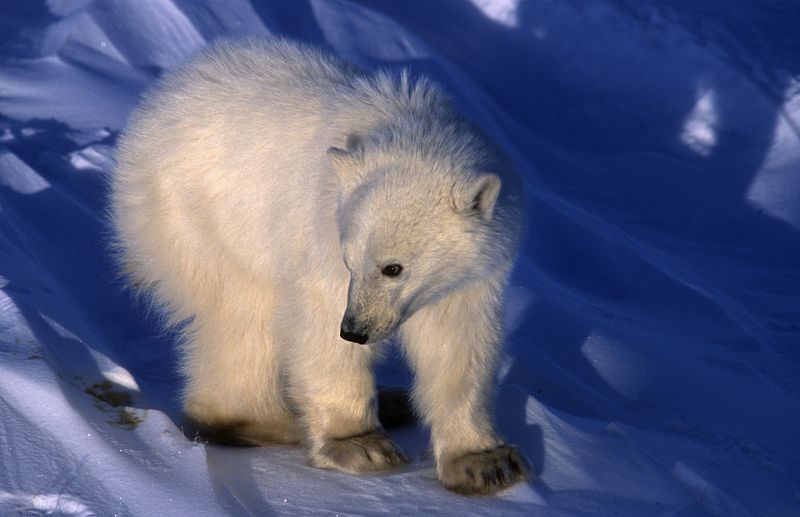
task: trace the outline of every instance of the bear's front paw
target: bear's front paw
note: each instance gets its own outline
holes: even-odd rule
[[[375,430],[360,435],[327,441],[312,458],[312,463],[319,468],[333,469],[350,473],[358,473],[371,472],[390,469],[404,464],[409,461],[399,449],[383,431]]]
[[[504,444],[491,449],[466,454],[446,461],[441,472],[441,481],[447,489],[465,495],[489,495],[509,487],[528,478],[529,467],[515,446]]]

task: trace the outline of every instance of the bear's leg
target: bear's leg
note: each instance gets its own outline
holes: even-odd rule
[[[197,314],[189,330],[183,369],[188,378],[184,396],[184,408],[187,419],[187,433],[198,438],[226,444],[256,445],[295,444],[300,442],[302,435],[299,425],[285,402],[279,369],[280,363],[279,356],[262,314],[244,315],[223,314],[219,312]]]
[[[501,294],[498,284],[487,282],[478,286],[461,290],[414,314],[401,328],[401,335],[406,352],[416,373],[415,401],[425,422],[431,427],[431,437],[439,478],[446,488],[462,494],[491,494],[526,479],[528,468],[515,447],[504,443],[494,430],[490,410],[494,389],[497,356],[501,338],[500,308]]]
[[[314,467],[357,473],[385,470],[407,463],[407,459],[382,429],[378,420],[372,368],[375,356],[373,347],[346,342],[338,337],[338,322],[331,321],[329,325],[321,325],[327,332],[321,328],[305,330],[302,341],[295,344],[298,349],[288,361],[292,401],[299,409],[306,432],[310,461]]]

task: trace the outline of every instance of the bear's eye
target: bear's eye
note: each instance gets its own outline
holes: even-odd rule
[[[395,277],[399,275],[404,268],[399,264],[390,264],[382,267],[381,273],[385,276],[391,277]]]

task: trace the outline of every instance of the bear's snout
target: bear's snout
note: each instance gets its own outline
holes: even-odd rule
[[[342,339],[360,344],[367,344],[369,336],[364,330],[359,327],[354,317],[346,317],[342,321],[340,332],[340,336]]]

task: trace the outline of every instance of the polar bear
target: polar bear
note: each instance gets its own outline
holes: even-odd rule
[[[386,72],[367,73],[317,49],[285,40],[250,40],[220,42],[161,80],[136,110],[119,144],[118,163],[111,185],[111,215],[119,258],[131,282],[161,307],[169,324],[182,329],[181,366],[187,380],[182,400],[185,413],[201,435],[213,440],[260,445],[303,442],[313,466],[356,473],[389,469],[408,461],[379,424],[372,366],[385,341],[396,338],[416,374],[412,399],[422,421],[429,427],[438,476],[446,488],[462,493],[493,493],[526,478],[528,469],[519,452],[496,433],[490,413],[497,358],[502,339],[501,310],[504,287],[515,256],[520,230],[520,199],[509,161],[473,126],[457,114],[438,86],[429,81]]]

